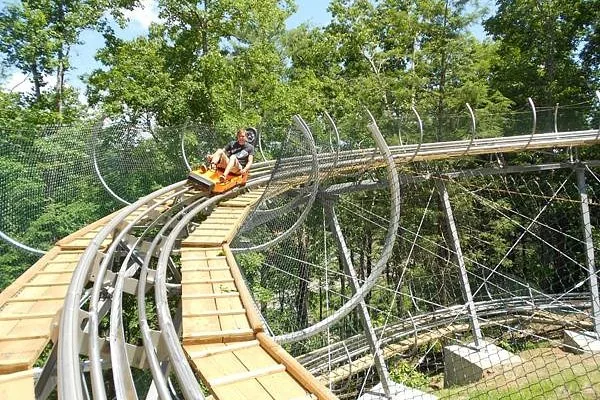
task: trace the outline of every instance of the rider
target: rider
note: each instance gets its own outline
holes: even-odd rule
[[[245,129],[239,129],[237,132],[237,140],[230,142],[223,149],[219,149],[213,154],[208,156],[208,160],[212,165],[224,170],[223,176],[221,177],[221,181],[225,181],[230,173],[235,175],[246,174],[249,170],[253,162],[254,146],[247,142],[247,133]]]

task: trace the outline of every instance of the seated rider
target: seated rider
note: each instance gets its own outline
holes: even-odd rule
[[[239,129],[237,132],[237,140],[228,143],[223,149],[219,149],[213,154],[208,156],[208,161],[217,168],[224,169],[222,180],[223,181],[227,179],[229,172],[235,175],[246,174],[250,168],[253,162],[254,146],[247,142],[247,132],[243,129]]]

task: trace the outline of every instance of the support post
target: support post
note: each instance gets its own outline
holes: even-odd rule
[[[386,366],[384,357],[377,341],[377,337],[370,318],[364,298],[359,301],[358,313],[365,331],[365,336],[374,357],[375,366],[379,376],[382,387],[387,398],[391,398],[391,394],[389,376],[389,372]],[[353,295],[357,292],[360,286],[355,269],[354,269],[350,255],[337,218],[333,204],[329,201],[325,201],[324,204],[328,221],[337,245],[339,253],[343,262],[345,271],[349,278],[349,282]]]
[[[581,213],[583,225],[584,242],[586,251],[586,261],[588,272],[591,298],[593,326],[597,339],[600,339],[600,302],[598,289],[598,285],[595,267],[595,258],[592,231],[592,227],[590,219],[588,194],[587,193],[584,167],[578,167],[576,171],[578,187],[581,201]]]
[[[458,234],[447,189],[443,181],[438,179],[436,183],[446,218],[449,233],[452,240],[452,246],[456,256],[460,271],[461,286],[463,294],[463,298],[469,311],[471,328],[474,339],[475,347],[480,348],[483,344],[483,338],[477,317],[474,303],[466,268]]]

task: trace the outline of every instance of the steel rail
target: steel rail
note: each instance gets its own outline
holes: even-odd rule
[[[149,201],[182,185],[183,181],[153,193],[128,206],[108,225],[101,230],[84,253],[74,273],[72,282],[67,293],[64,310],[61,319],[61,334],[58,342],[60,361],[58,366],[59,372],[59,392],[67,398],[82,398],[81,375],[78,354],[78,325],[75,321],[79,306],[73,299],[80,298],[83,286],[99,247],[104,240],[117,226],[119,217],[123,220],[132,211]],[[420,144],[421,148],[415,152],[414,160],[439,159],[458,157],[468,148],[467,155],[472,155],[498,152],[521,151],[523,143],[527,143],[528,150],[546,147],[577,145],[589,145],[597,142],[600,131],[585,130],[581,131],[531,135],[528,136],[472,140],[471,145],[466,141]],[[319,159],[326,161],[320,164],[319,169],[329,169],[343,173],[345,168],[353,167],[355,170],[364,159],[359,158],[361,154],[372,155],[371,149],[352,152],[340,152],[340,154],[358,156],[353,160],[344,160],[333,168],[337,156],[333,154],[319,154]],[[406,162],[406,150],[415,149],[415,145],[390,147],[390,152],[395,164]],[[263,178],[270,174],[269,167],[273,162],[257,163],[256,168],[265,168],[259,173]],[[375,157],[374,162],[382,162],[383,159]],[[398,154],[401,150],[404,154]]]
[[[164,367],[159,362],[155,347],[150,334],[150,329],[148,325],[145,308],[146,282],[147,271],[155,250],[159,243],[165,239],[164,233],[168,230],[186,214],[197,205],[196,201],[192,201],[192,203],[185,206],[185,208],[165,223],[152,242],[142,264],[140,274],[140,281],[137,288],[138,314],[138,319],[144,347],[146,351],[146,356],[148,360],[158,394],[161,399],[171,399],[170,395],[168,391],[169,384],[163,373]],[[202,201],[203,199],[197,200]]]
[[[103,242],[131,212],[151,201],[163,195],[184,185],[186,181],[181,181],[154,192],[142,198],[121,210],[117,216],[101,229],[92,240],[82,255],[73,273],[72,279],[67,291],[60,321],[60,331],[58,341],[58,375],[59,379],[58,390],[60,398],[78,400],[84,398],[82,382],[82,372],[79,357],[79,305],[84,287],[88,281],[94,261]]]
[[[171,208],[165,212],[162,213],[147,226],[144,231],[130,248],[125,258],[117,275],[117,279],[114,285],[114,290],[112,294],[109,338],[111,358],[112,370],[117,398],[125,398],[130,399],[137,398],[137,394],[135,389],[135,385],[127,357],[126,344],[123,327],[122,302],[125,279],[133,276],[142,265],[136,264],[129,268],[129,262],[133,256],[137,247],[143,240],[144,236],[165,219],[176,209]],[[164,199],[163,204],[176,197],[181,195],[188,190],[184,189]],[[146,254],[145,260],[152,256],[154,248]],[[161,224],[164,225],[160,232],[163,232],[164,228],[169,226],[169,222]],[[123,232],[127,232],[131,229],[129,225]],[[182,206],[186,204],[178,202],[177,206]],[[177,216],[171,218],[173,221]]]
[[[468,317],[461,306],[454,306],[447,309],[439,310],[414,317],[416,321],[416,328],[410,323],[403,321],[389,327],[382,336],[383,327],[376,328],[376,331],[382,338],[381,346],[392,344],[403,338],[412,336],[420,331],[432,330],[456,323],[457,316],[464,315],[463,320]],[[314,374],[319,374],[328,352],[333,355],[332,362],[335,366],[346,362],[347,358],[344,352],[349,351],[354,356],[363,356],[371,351],[363,334],[359,334],[330,346],[316,350],[298,358],[301,363]],[[566,305],[554,303],[555,299],[539,296],[538,301],[538,308],[531,308],[530,297],[497,300],[493,302],[489,301],[477,302],[477,312],[485,317],[512,315],[527,315],[544,310],[559,310]],[[582,294],[572,294],[565,297],[571,302],[585,301],[576,305],[580,308],[585,308],[587,299]]]
[[[189,190],[189,188],[184,188],[173,193],[159,202],[156,202],[130,221],[125,228],[121,230],[117,236],[113,239],[112,243],[107,251],[104,255],[96,274],[91,297],[88,314],[89,320],[89,339],[88,343],[90,368],[90,374],[94,398],[102,400],[106,399],[106,394],[102,369],[102,361],[100,345],[97,339],[99,330],[98,304],[101,291],[105,285],[104,280],[106,272],[115,252],[120,245],[122,240],[129,231],[140,221],[157,208],[165,203],[172,198],[182,194]],[[130,377],[131,381],[134,379]]]
[[[170,314],[167,295],[166,280],[166,271],[170,255],[176,240],[191,221],[199,212],[213,206],[224,198],[235,196],[245,189],[237,187],[228,192],[211,197],[194,206],[177,224],[166,239],[157,263],[155,281],[155,297],[158,319],[164,341],[182,392],[187,399],[204,399],[200,387],[183,351],[178,334],[173,324]],[[269,177],[263,177],[248,182],[245,187],[249,189],[266,183]]]

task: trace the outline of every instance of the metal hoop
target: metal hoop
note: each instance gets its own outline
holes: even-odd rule
[[[535,105],[531,97],[528,97],[528,102],[532,110],[533,118],[533,125],[532,132],[527,143],[523,149],[524,150],[526,150],[530,144],[533,138],[536,129],[537,119],[537,115]]]
[[[424,134],[423,125],[421,118],[419,114],[414,106],[410,107],[417,118],[419,124],[420,134],[420,139],[416,149],[414,153],[410,159],[409,158],[408,162],[412,162],[414,160],[418,153],[423,142],[423,138]]]
[[[345,303],[333,314],[307,328],[297,331],[278,336],[274,339],[280,344],[298,341],[312,336],[324,330],[329,326],[350,313],[359,303],[372,288],[383,271],[392,253],[393,247],[399,224],[400,210],[400,187],[398,175],[393,157],[371,113],[367,110],[372,122],[368,126],[382,157],[386,163],[387,171],[387,175],[391,196],[390,218],[388,227],[380,258],[373,267],[371,273],[350,299]]]
[[[185,129],[183,129],[181,135],[181,150],[183,159],[188,171],[191,171],[193,169],[188,161],[185,150],[184,140],[185,136]]]
[[[472,135],[469,143],[467,147],[461,157],[468,153],[472,145],[475,138],[476,132],[476,120],[475,115],[469,103],[465,103],[471,117],[472,127]]]
[[[101,175],[97,162],[96,151],[96,140],[97,136],[95,128],[92,133],[92,147],[93,163],[95,172],[101,183],[108,193],[120,202],[126,205],[130,205],[131,203],[125,200],[120,197],[112,190],[110,188],[105,181]]]
[[[312,162],[310,180],[314,181],[311,189],[310,196],[304,209],[301,214],[292,226],[286,231],[274,239],[258,245],[246,248],[240,248],[232,249],[232,252],[236,252],[263,251],[275,245],[285,239],[299,227],[305,220],[308,216],[309,211],[310,211],[318,193],[319,181],[319,175],[318,156],[315,144],[314,139],[308,126],[299,115],[294,115],[293,119],[297,126],[308,140],[311,147]]]
[[[338,129],[333,119],[327,111],[323,111],[333,129],[336,136],[337,145],[336,148],[336,152],[332,168],[336,168],[338,160],[339,160],[340,142],[340,137]]]
[[[554,133],[558,133],[557,120],[559,105],[559,103],[556,103],[554,111]]]
[[[596,90],[595,93],[597,98],[600,104],[600,90]],[[600,124],[598,128],[598,133],[596,137],[596,139],[597,141],[600,136]]]

